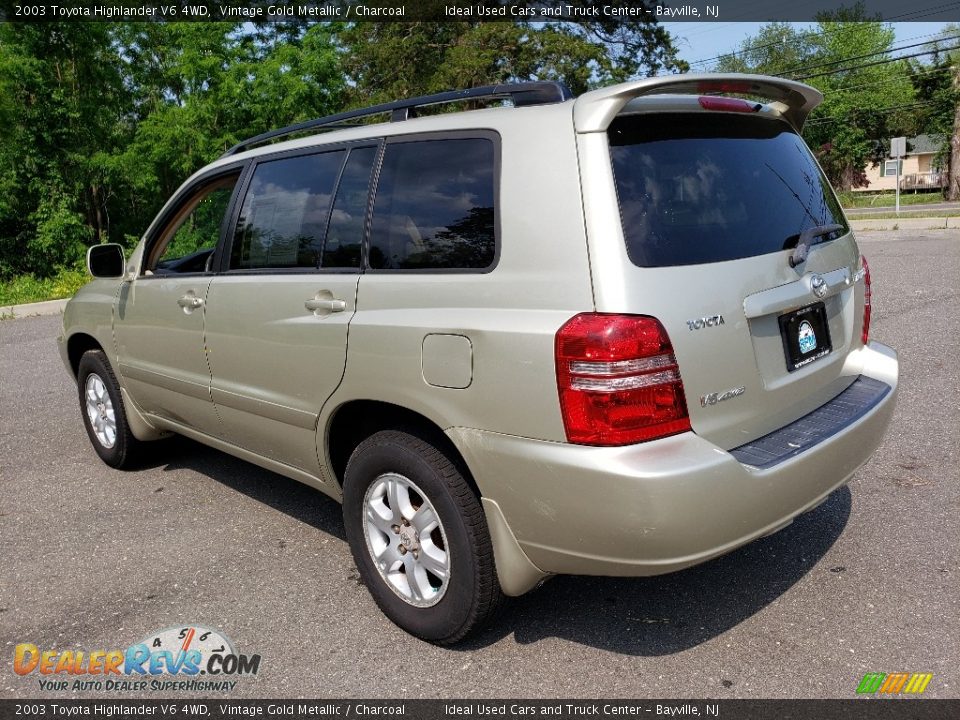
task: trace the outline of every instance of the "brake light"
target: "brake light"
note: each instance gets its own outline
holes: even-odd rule
[[[572,318],[558,330],[555,340],[555,356],[559,397],[564,425],[568,441],[579,444],[613,446],[642,442],[691,430],[683,386],[673,349],[665,329],[657,319],[645,316],[590,313],[583,313]]]
[[[702,96],[697,99],[701,107],[707,110],[750,113],[759,111],[763,105],[759,103],[752,103],[742,99],[735,98]]]
[[[864,298],[864,308],[862,326],[862,342],[865,346],[868,343],[871,318],[871,278],[869,266],[866,256],[861,256],[862,267],[864,276],[865,287]]]

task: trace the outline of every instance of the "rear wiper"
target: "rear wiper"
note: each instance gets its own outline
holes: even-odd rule
[[[810,228],[804,231],[800,236],[794,251],[789,259],[789,264],[791,268],[795,268],[806,260],[810,247],[816,238],[838,231],[843,230],[843,226],[838,224],[831,224],[829,225],[821,225]]]

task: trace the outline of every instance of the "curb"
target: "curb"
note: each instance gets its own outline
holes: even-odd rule
[[[53,315],[62,313],[69,299],[69,298],[64,299],[17,305],[0,306],[0,317],[11,316],[15,318],[34,316]]]
[[[855,232],[877,230],[892,230],[897,229],[901,230],[932,229],[960,229],[960,217],[939,217],[919,218],[904,216],[899,218],[871,219],[864,219],[848,218],[850,225]]]

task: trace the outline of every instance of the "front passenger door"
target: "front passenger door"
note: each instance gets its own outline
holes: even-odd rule
[[[204,346],[204,305],[211,276],[210,267],[240,170],[235,169],[200,182],[192,188],[162,216],[159,229],[148,239],[139,276],[122,286],[118,300],[114,326],[119,355],[119,371],[130,394],[143,411],[188,428],[212,435],[220,435],[219,421],[210,396],[210,376]]]

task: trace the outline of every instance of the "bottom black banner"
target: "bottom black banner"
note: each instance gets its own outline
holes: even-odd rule
[[[477,700],[177,700],[0,700],[0,718],[129,718],[152,717],[218,720],[241,718],[403,718],[413,720],[445,720],[451,718],[522,718],[529,720],[584,718],[713,718],[759,720],[935,720],[960,717],[960,700],[885,699],[864,698],[853,700]]]

